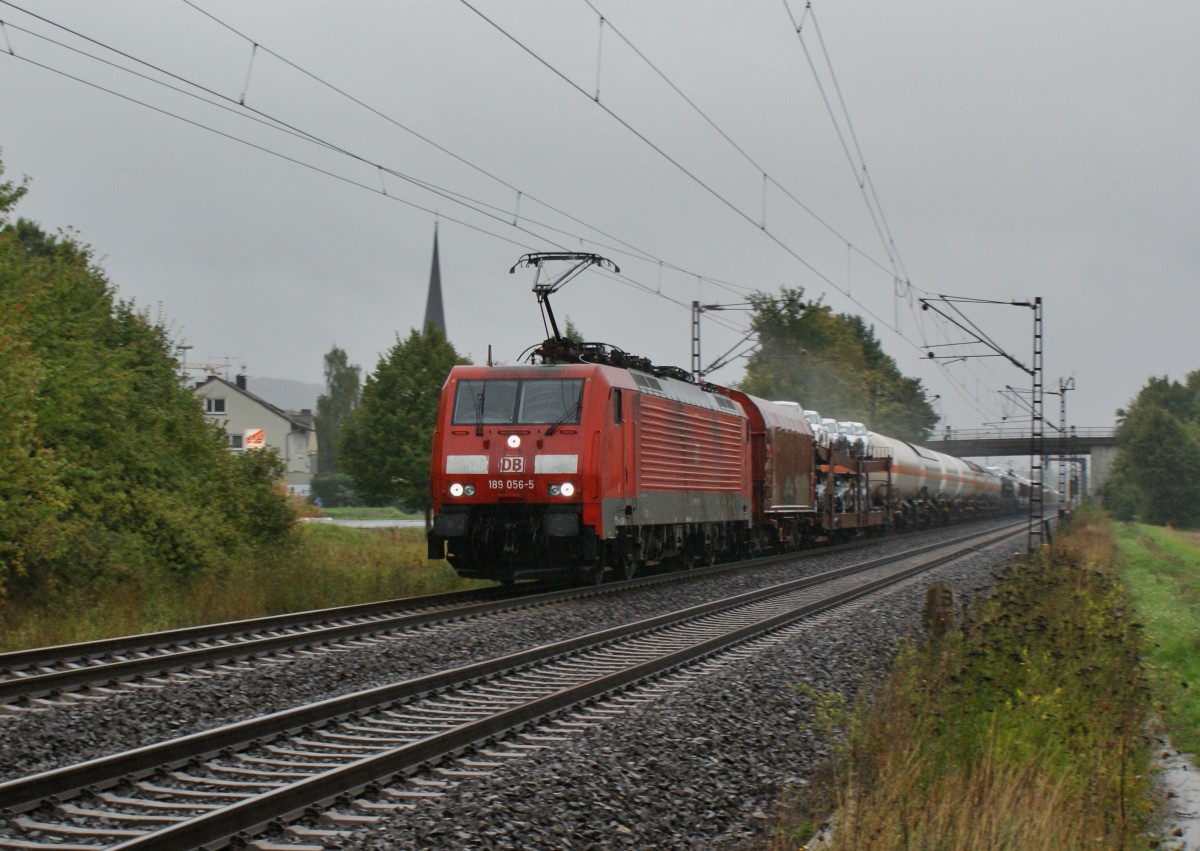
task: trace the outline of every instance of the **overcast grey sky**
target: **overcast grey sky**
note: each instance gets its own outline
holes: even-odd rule
[[[634,3],[627,0],[410,0],[398,3],[20,0],[0,3],[0,139],[7,179],[33,179],[19,213],[52,229],[73,227],[124,295],[162,315],[194,360],[243,363],[250,375],[321,382],[323,354],[336,343],[369,373],[383,352],[422,320],[436,216],[449,337],[464,355],[513,362],[545,336],[527,270],[507,271],[526,250],[585,250],[614,259],[623,277],[587,274],[565,286],[552,303],[586,335],[667,364],[690,365],[690,302],[735,304],[751,291],[796,286],[870,322],[904,372],[922,379],[952,427],[969,428],[1021,413],[997,391],[1028,386],[1028,376],[998,359],[928,362],[926,345],[958,338],[917,304],[919,296],[941,293],[1007,301],[1044,298],[1046,385],[1074,376],[1069,419],[1079,426],[1107,425],[1152,374],[1180,378],[1200,365],[1196,326],[1200,304],[1200,3],[1169,0],[1134,5],[1108,0],[875,3],[763,0]],[[975,307],[968,314],[1004,347],[1029,363],[1032,317],[1025,308]],[[740,340],[746,313],[706,314],[701,335],[706,364]],[[228,108],[216,107],[70,52],[43,36],[143,73]],[[745,361],[736,360],[710,378],[735,383]],[[54,71],[153,105],[148,108]],[[267,126],[284,121],[308,139]]]

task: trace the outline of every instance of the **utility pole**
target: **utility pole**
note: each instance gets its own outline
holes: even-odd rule
[[[1043,356],[1042,299],[1035,296],[1032,307],[1034,314],[1032,388],[1032,421],[1030,454],[1031,458],[1031,491],[1029,509],[1029,525],[1028,548],[1031,552],[1043,544],[1044,491],[1043,487],[1044,455]]]
[[[1031,377],[1030,481],[1028,532],[1028,548],[1031,552],[1043,543],[1043,484],[1044,450],[1043,326],[1042,299],[1036,296],[1031,302],[1007,302],[965,297],[940,295],[934,298],[920,298],[922,310],[932,310],[971,337],[965,343],[950,343],[945,346],[982,345],[991,350],[991,354],[968,354],[956,353],[940,356],[944,359],[959,360],[976,357],[1002,357]],[[1005,305],[1031,308],[1034,314],[1032,363],[1027,366],[1001,347],[959,308],[958,304]],[[926,355],[930,359],[939,359],[932,350]],[[941,308],[938,304],[945,305],[950,312]]]
[[[1068,464],[1073,463],[1073,447],[1068,445],[1068,433],[1066,415],[1066,396],[1067,392],[1075,389],[1074,377],[1065,380],[1060,377],[1058,395],[1060,399],[1059,453],[1058,457],[1059,471],[1059,494],[1064,503],[1065,511],[1070,512],[1072,505],[1068,489]]]
[[[702,383],[705,374],[726,365],[731,359],[730,355],[753,335],[753,330],[748,332],[727,352],[708,366],[707,371],[703,368],[701,359],[700,318],[702,313],[713,311],[753,309],[753,304],[748,302],[729,304],[702,304],[698,301],[693,301],[691,307],[691,374],[696,384]]]

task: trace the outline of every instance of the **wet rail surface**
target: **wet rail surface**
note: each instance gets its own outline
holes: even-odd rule
[[[650,679],[675,675],[685,667],[927,571],[933,567],[1021,533],[1022,526],[968,533],[948,542],[934,544],[479,663],[294,709],[69,767],[0,784],[0,808],[10,813],[0,847],[40,848],[175,847],[218,845],[280,823],[315,805],[324,806],[326,825],[370,823],[381,812],[409,806],[434,792],[412,772],[448,756],[469,754],[459,770],[478,771],[539,745],[535,736],[495,744],[496,737]]]
[[[95,685],[113,687],[145,677],[153,677],[215,664],[253,658],[280,651],[368,636],[382,631],[414,627],[453,615],[470,616],[477,608],[506,604],[520,593],[501,589],[479,589],[238,621],[0,654],[0,704],[11,704]]]
[[[157,686],[173,679],[201,676],[222,666],[255,664],[259,660],[297,652],[320,652],[457,619],[479,617],[524,607],[553,604],[596,594],[616,593],[666,582],[678,582],[790,559],[809,557],[872,546],[876,540],[863,541],[681,571],[663,570],[644,577],[601,585],[552,590],[545,583],[464,591],[303,612],[0,654],[0,714],[35,710],[63,702],[102,699],[115,691]]]

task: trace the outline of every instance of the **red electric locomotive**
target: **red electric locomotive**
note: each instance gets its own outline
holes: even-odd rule
[[[643,561],[674,557],[712,561],[718,553],[745,544],[751,508],[748,420],[733,400],[677,379],[611,363],[628,359],[623,353],[593,345],[580,354],[606,363],[549,364],[537,366],[455,367],[445,385],[434,439],[432,481],[435,517],[430,542],[431,557],[445,556],[460,575],[505,580],[558,572],[568,565],[599,582],[608,566],[629,577]]]

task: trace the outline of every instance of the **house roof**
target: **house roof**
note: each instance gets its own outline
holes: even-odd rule
[[[256,395],[219,376],[211,375],[194,387],[196,391],[214,383],[244,396],[290,422],[293,427],[308,431],[315,431],[315,421],[312,413],[288,411],[278,407]]]

